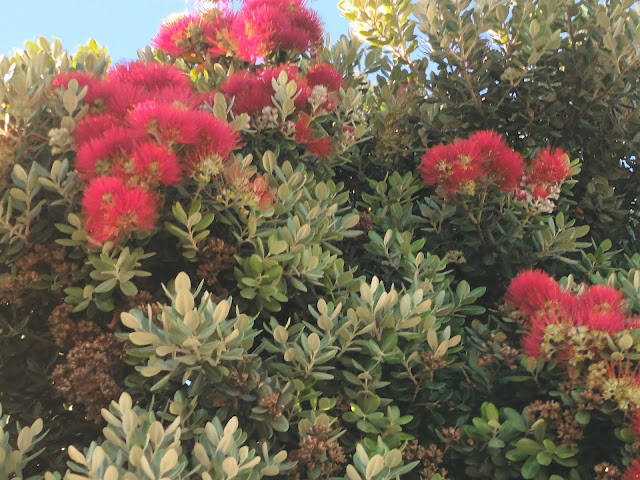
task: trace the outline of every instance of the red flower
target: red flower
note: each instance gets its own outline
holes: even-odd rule
[[[230,26],[233,15],[230,11],[222,11],[214,8],[206,11],[171,17],[162,24],[158,33],[152,42],[152,45],[163,50],[171,56],[198,55],[208,51],[212,59],[230,54],[228,35],[227,31]]]
[[[325,158],[332,154],[333,150],[333,143],[331,137],[314,138],[312,129],[310,128],[309,119],[305,116],[301,116],[295,126],[295,136],[296,142],[306,145],[306,148],[308,152],[313,154],[319,158]]]
[[[157,63],[152,63],[140,61],[136,61],[118,65],[107,74],[106,82],[135,85],[143,88],[146,92],[151,93],[169,87],[191,90],[191,83],[188,77],[180,70],[174,66]]]
[[[478,160],[482,166],[483,172],[498,188],[506,192],[512,192],[520,183],[524,173],[524,162],[521,156],[507,145],[499,134],[493,131],[480,131],[469,137],[470,148],[475,149]]]
[[[440,144],[426,152],[421,158],[420,172],[427,186],[438,184],[439,192],[445,197],[463,193],[474,192],[475,182],[482,173],[475,158],[476,154],[467,141],[458,141],[448,145]]]
[[[153,101],[149,101],[138,105],[130,112],[127,119],[132,127],[141,135],[145,133],[151,136],[160,143],[171,145],[184,144],[193,144],[198,141],[199,127],[197,120],[198,112],[186,110],[178,105],[159,104]]]
[[[533,197],[537,200],[546,200],[549,196],[550,192],[546,186],[536,185],[533,189]]]
[[[104,135],[107,131],[111,130],[121,125],[120,120],[109,114],[100,114],[98,115],[90,115],[86,116],[76,124],[76,128],[72,134],[74,140],[77,148],[83,144],[91,140],[99,138]]]
[[[529,174],[533,182],[550,185],[562,182],[568,177],[571,169],[568,155],[560,149],[552,149],[548,147],[539,152],[531,162]]]
[[[281,50],[291,51],[299,54],[304,53],[321,42],[322,38],[322,26],[316,14],[304,6],[303,0],[245,0],[243,7],[233,20],[231,28],[231,35],[237,43],[238,53],[240,57],[247,61],[254,61]]]
[[[241,72],[230,75],[225,83],[220,87],[220,91],[224,94],[229,102],[234,97],[232,109],[235,114],[246,113],[250,115],[261,112],[265,107],[273,105],[271,97],[273,93],[271,85],[266,86],[262,80],[253,74],[246,72]]]
[[[188,47],[188,30],[191,25],[199,19],[199,15],[196,12],[191,14],[185,14],[177,16],[173,16],[164,21],[161,25],[158,33],[151,43],[155,47],[163,50],[168,54],[174,56],[180,56],[191,53]]]
[[[534,357],[539,359],[542,354],[541,350],[544,339],[545,331],[548,325],[567,324],[572,324],[571,318],[565,310],[560,309],[556,310],[541,311],[536,315],[530,317],[530,322],[526,332],[521,341],[522,350],[525,355]],[[566,356],[568,352],[561,352],[561,356]]]
[[[151,186],[161,184],[174,186],[179,182],[181,170],[177,156],[164,147],[151,142],[145,142],[137,147],[132,154],[133,164],[133,170],[136,180],[142,184]]]
[[[134,131],[121,127],[117,127],[105,132],[103,136],[91,140],[81,145],[76,154],[76,167],[81,176],[86,179],[90,179],[97,176],[110,175],[115,171],[124,167],[128,160],[133,146],[140,138]]]
[[[297,143],[305,144],[312,139],[312,132],[309,124],[309,120],[306,116],[301,116],[295,125],[295,139]]]
[[[585,293],[578,297],[573,315],[578,323],[586,326],[593,330],[598,330],[610,333],[615,333],[627,329],[626,301],[621,293],[612,287],[596,285],[588,288]]]
[[[206,39],[210,57],[215,59],[233,53],[231,49],[234,43],[229,32],[233,19],[235,16],[232,11],[228,10],[211,9],[201,14],[200,23],[203,34]]]
[[[197,143],[201,152],[210,155],[216,154],[225,160],[231,153],[231,152],[239,146],[239,137],[237,132],[234,132],[231,126],[208,113],[204,111],[191,112],[191,118],[198,128],[197,135]]]
[[[628,466],[623,478],[623,480],[640,480],[640,459],[636,459]]]
[[[110,240],[117,242],[122,236],[131,234],[136,231],[147,231],[153,229],[156,215],[155,199],[152,193],[141,188],[127,188],[121,179],[110,177],[101,177],[93,180],[85,190],[82,202],[83,212],[86,216],[85,226],[89,235],[95,242],[100,243]]]
[[[97,216],[103,212],[105,207],[112,204],[112,196],[124,188],[123,180],[119,178],[107,176],[103,176],[92,180],[86,189],[81,203],[84,215]]]
[[[534,316],[542,312],[565,310],[568,305],[570,295],[563,292],[555,280],[543,272],[536,270],[522,271],[511,282],[505,295],[506,302],[531,316]]]
[[[540,271],[534,270],[532,271],[523,271],[514,278],[509,286],[505,295],[506,302],[514,306],[530,316],[528,329],[521,342],[525,354],[540,359],[546,326],[556,324],[574,324],[571,313],[575,299],[572,295],[563,292],[554,279]]]
[[[147,98],[154,101],[159,104],[164,104],[173,105],[187,109],[198,109],[202,104],[201,96],[195,93],[191,88],[187,89],[180,87],[173,87],[169,86],[158,90],[152,94],[148,95]]]
[[[325,158],[331,155],[333,151],[333,143],[330,137],[323,137],[321,138],[308,141],[306,145],[307,150],[319,158]]]
[[[99,84],[99,88],[95,95],[96,97],[92,104],[101,111],[105,111],[111,115],[120,116],[125,114],[135,105],[148,99],[148,95],[141,86],[130,84],[115,82],[104,82]]]
[[[640,412],[635,412],[633,416],[629,425],[629,430],[633,436],[635,441],[640,441]]]
[[[342,74],[332,66],[326,63],[322,63],[311,66],[308,70],[305,77],[310,87],[312,88],[317,85],[325,86],[329,92],[339,91],[342,86],[343,78]]]
[[[427,187],[430,186],[436,185],[443,174],[443,172],[447,165],[451,162],[454,151],[448,145],[440,144],[429,149],[421,158],[420,173]]]

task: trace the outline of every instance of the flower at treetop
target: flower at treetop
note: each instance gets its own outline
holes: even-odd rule
[[[264,82],[255,75],[249,72],[238,72],[229,76],[227,80],[220,88],[221,93],[223,93],[229,102],[234,97],[232,109],[235,114],[246,113],[250,115],[261,112],[265,107],[273,105],[271,97],[273,93],[271,85],[266,86]]]
[[[152,46],[163,50],[168,54],[174,56],[181,56],[185,54],[189,55],[194,53],[190,48],[189,29],[191,25],[199,20],[199,13],[191,13],[189,14],[181,14],[173,15],[163,21],[157,35],[151,42]]]
[[[233,20],[230,32],[237,45],[237,53],[244,60],[254,62],[258,59],[279,51],[288,51],[298,54],[304,53],[322,42],[322,25],[317,15],[311,10],[306,7],[303,0],[244,0],[242,7]]]
[[[206,53],[213,59],[230,54],[231,45],[228,32],[233,18],[233,13],[228,9],[209,8],[208,10],[186,14],[174,15],[165,20],[161,26],[157,35],[152,42],[152,45],[163,50],[171,56],[201,56]]]
[[[131,149],[137,141],[141,139],[140,135],[129,129],[121,127],[117,127],[106,131],[101,137],[95,138],[84,143],[78,148],[76,156],[76,167],[81,177],[87,180],[98,176],[109,175],[119,168],[123,168],[130,156]]]
[[[564,292],[555,280],[546,274],[538,270],[528,270],[520,273],[512,280],[506,292],[505,297],[506,302],[517,308],[527,314],[534,316],[542,312],[552,311],[557,312],[561,310],[567,309],[570,295]]]
[[[126,114],[130,110],[132,106],[145,101],[148,99],[148,95],[142,86],[132,84],[113,82],[103,82],[96,99],[93,104],[99,112],[105,112],[119,117]]]
[[[91,181],[85,190],[82,205],[83,212],[86,216],[85,225],[88,234],[95,242],[100,243],[111,240],[116,242],[123,236],[138,231],[148,231],[154,228],[156,214],[155,197],[153,193],[143,188],[127,188],[122,179],[106,176],[97,178]]]
[[[635,459],[627,468],[624,475],[623,480],[640,480],[640,459]]]
[[[149,94],[168,87],[181,88],[191,90],[191,81],[182,71],[171,65],[140,61],[119,64],[111,69],[107,75],[105,82],[112,83],[135,85],[141,87]]]
[[[524,162],[521,156],[507,145],[501,135],[494,131],[479,131],[468,138],[469,148],[474,149],[483,170],[483,174],[495,184],[500,189],[506,192],[510,192],[518,187],[522,179],[524,172]]]
[[[457,194],[473,194],[475,190],[475,183],[482,172],[475,158],[475,153],[467,141],[457,141],[449,145],[440,144],[427,151],[421,158],[420,173],[427,186],[438,185],[439,194],[445,197],[453,196]]]
[[[197,142],[199,137],[199,126],[195,118],[199,112],[191,111],[174,104],[160,104],[154,101],[147,101],[136,106],[129,112],[127,119],[132,128],[140,134],[147,134],[154,138],[157,142],[171,146],[179,144],[193,144]]]
[[[200,21],[202,31],[207,43],[209,55],[213,58],[217,58],[234,53],[235,46],[229,31],[235,14],[229,9],[224,9],[212,8],[201,14]]]
[[[529,167],[529,176],[531,181],[539,184],[548,185],[552,185],[564,181],[569,175],[571,170],[569,157],[565,152],[560,149],[553,149],[546,147],[536,154]]]

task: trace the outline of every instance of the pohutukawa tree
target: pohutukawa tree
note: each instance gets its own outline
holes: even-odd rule
[[[638,252],[637,159],[639,75],[638,18],[635,2],[401,0],[342,0],[339,7],[352,22],[352,34],[325,46],[320,19],[303,0],[244,0],[236,10],[227,2],[204,2],[191,13],[167,19],[136,61],[112,65],[105,49],[92,42],[69,55],[58,41],[27,42],[24,53],[0,60],[0,397],[0,477],[59,479],[282,478],[406,479],[640,479],[640,256]]]

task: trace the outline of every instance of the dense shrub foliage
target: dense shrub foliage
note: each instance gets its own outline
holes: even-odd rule
[[[46,479],[295,478],[386,479],[640,479],[640,273],[637,158],[640,56],[637,5],[633,2],[400,0],[341,0],[339,7],[352,22],[353,35],[323,46],[320,20],[303,0],[244,0],[237,11],[220,1],[203,4],[196,12],[167,19],[138,60],[112,66],[106,50],[91,42],[72,55],[43,38],[0,64],[0,477]]]

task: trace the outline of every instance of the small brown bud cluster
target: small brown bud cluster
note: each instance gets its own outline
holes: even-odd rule
[[[478,361],[478,366],[483,367],[500,367],[503,365],[514,371],[518,368],[518,360],[519,350],[504,342],[506,336],[501,332],[498,333],[490,335],[492,336],[484,345],[486,353],[481,356]]]
[[[434,377],[436,371],[446,367],[446,360],[442,357],[438,357],[432,352],[427,352],[422,354],[423,368],[423,374],[429,381],[433,381]]]
[[[19,306],[22,302],[24,294],[36,284],[41,283],[50,284],[50,290],[58,290],[71,286],[73,277],[78,268],[77,264],[70,262],[65,258],[65,247],[53,248],[48,248],[43,245],[35,245],[33,249],[15,261],[15,273],[0,280],[0,305],[14,304]]]
[[[563,408],[558,401],[549,401],[545,402],[539,401],[535,401],[529,405],[528,415],[533,423],[540,418],[546,419],[548,425],[556,431],[557,437],[561,442],[562,447],[573,450],[578,447],[576,442],[584,439],[584,425],[579,424],[575,419],[576,409]]]
[[[122,392],[121,382],[124,375],[124,362],[126,355],[125,342],[104,331],[94,323],[86,321],[77,321],[72,318],[72,306],[64,304],[55,308],[48,320],[55,343],[62,349],[67,351],[63,363],[56,366],[52,374],[54,387],[63,395],[69,404],[76,405],[83,404],[86,418],[98,424],[102,423],[101,410],[109,405],[111,401],[119,397]]]
[[[594,480],[622,480],[623,476],[622,472],[616,466],[611,464],[607,462],[602,462],[602,463],[595,465],[594,468],[595,475]]]
[[[314,478],[328,478],[333,477],[342,472],[347,459],[344,453],[343,447],[334,440],[328,440],[333,428],[329,425],[314,425],[310,429],[307,435],[299,443],[299,448],[289,453],[288,460],[297,462],[296,467],[290,472],[289,477],[292,479],[299,480],[309,477],[304,475],[304,472],[310,472],[319,468],[320,472],[319,477],[314,475]]]
[[[260,407],[266,408],[269,414],[276,421],[280,420],[282,413],[284,409],[284,405],[278,403],[281,393],[280,391],[276,391],[271,394],[265,397],[260,399],[258,403]]]
[[[420,469],[419,473],[421,478],[430,479],[437,474],[441,475],[442,480],[447,480],[447,470],[440,466],[444,459],[444,452],[435,444],[430,444],[426,447],[420,445],[416,439],[409,441],[403,452],[403,457],[406,463],[416,461],[420,461],[419,465]]]
[[[227,244],[219,238],[209,237],[206,242],[206,246],[203,251],[202,256],[200,259],[197,274],[200,278],[204,279],[207,285],[211,286],[217,283],[219,274],[224,271],[233,268],[235,261],[236,247]]]

